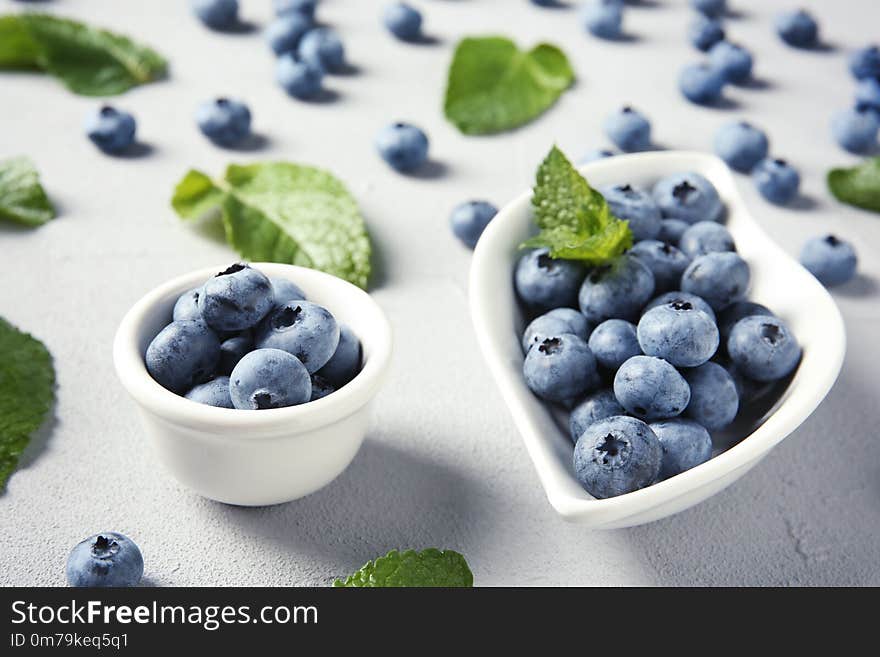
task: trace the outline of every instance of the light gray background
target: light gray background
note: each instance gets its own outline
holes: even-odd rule
[[[835,146],[827,129],[832,110],[850,105],[854,85],[846,70],[846,52],[876,38],[880,6],[872,0],[730,1],[739,14],[726,22],[729,35],[753,49],[759,86],[730,89],[727,109],[705,109],[685,103],[674,86],[679,67],[699,57],[683,36],[690,13],[684,1],[662,0],[626,12],[630,43],[604,43],[582,32],[575,11],[540,9],[523,0],[412,0],[424,13],[434,45],[404,45],[386,36],[378,22],[381,0],[321,0],[320,18],[339,30],[358,74],[328,79],[335,101],[310,105],[287,98],[273,81],[272,58],[259,33],[225,35],[209,32],[190,16],[185,1],[56,0],[40,6],[117,29],[158,48],[171,62],[170,79],[129,92],[112,102],[135,113],[147,155],[117,160],[100,154],[82,134],[82,120],[100,101],[72,95],[47,76],[0,75],[0,157],[27,154],[35,159],[60,216],[37,230],[0,227],[4,271],[0,294],[0,314],[44,340],[55,356],[59,396],[53,424],[41,435],[0,499],[0,584],[61,585],[67,552],[77,541],[96,531],[119,530],[136,539],[146,556],[146,583],[165,585],[323,585],[391,548],[440,546],[465,553],[480,585],[880,584],[880,444],[878,436],[880,217],[836,204],[824,188],[827,167],[858,161]],[[602,144],[601,118],[625,102],[650,115],[660,147],[709,150],[713,131],[725,121],[746,117],[769,131],[774,155],[789,158],[803,174],[804,199],[793,209],[771,207],[742,176],[739,189],[766,230],[793,254],[807,237],[830,229],[857,244],[862,277],[834,293],[846,319],[850,347],[840,381],[814,415],[743,480],[700,506],[664,521],[628,530],[596,532],[563,522],[552,510],[477,349],[467,307],[469,252],[454,241],[447,227],[448,211],[459,201],[483,196],[501,205],[530,185],[535,167],[554,141],[573,157]],[[268,158],[310,163],[331,169],[346,182],[362,206],[378,254],[373,294],[395,325],[396,355],[391,378],[379,398],[374,427],[351,467],[328,488],[295,503],[260,509],[234,508],[202,499],[179,485],[157,466],[129,400],[115,380],[110,346],[117,323],[128,307],[148,289],[179,273],[236,259],[231,249],[181,225],[168,204],[173,185],[192,166],[218,175],[227,162]],[[577,85],[542,119],[514,133],[484,138],[463,137],[441,117],[443,83],[454,43],[462,35],[504,32],[526,46],[547,38],[566,49],[578,74]],[[228,152],[213,147],[198,132],[191,117],[198,102],[220,94],[246,99],[267,145],[257,152]],[[379,127],[397,118],[423,125],[433,141],[431,176],[405,177],[391,172],[374,154],[370,140]],[[785,47],[772,32],[771,17],[778,8],[804,4],[816,13],[832,50],[806,53]],[[261,27],[269,18],[269,0],[243,0],[243,15]],[[3,11],[18,10],[22,4],[2,0]]]

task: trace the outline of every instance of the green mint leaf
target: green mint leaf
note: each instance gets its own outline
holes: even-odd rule
[[[827,179],[829,188],[832,193],[839,201],[861,208],[880,213],[880,156],[866,160],[858,166],[850,168],[835,168],[828,172]]]
[[[612,215],[604,197],[590,186],[558,148],[554,146],[538,168],[532,199],[534,221],[540,230],[539,234],[523,243],[522,248],[548,247],[551,257],[585,261],[594,265],[604,264],[620,256],[632,245],[632,235],[627,222],[618,219]]]
[[[574,73],[564,53],[553,45],[541,44],[526,52],[520,51],[514,42],[502,37],[464,38],[458,45],[449,70],[445,101],[445,116],[465,134],[490,134],[512,129],[531,121],[546,111],[571,84],[574,78]]]
[[[221,210],[228,242],[246,259],[294,264],[322,270],[366,288],[371,271],[371,246],[364,222],[356,203],[343,184],[328,172],[308,166],[282,162],[272,162],[247,165],[229,165],[223,181],[212,181],[203,173],[191,170],[178,184],[171,204],[182,219],[196,219],[213,210]]]
[[[344,580],[336,580],[333,587],[473,587],[473,576],[464,557],[459,553],[449,550],[442,551],[437,549],[430,548],[419,552],[412,550],[401,552],[393,549],[385,556],[369,562],[355,573]]]
[[[137,44],[125,37],[75,21],[40,13],[24,13],[0,17],[0,68],[16,69],[37,67],[58,78],[74,93],[91,96],[106,96],[119,94],[135,86],[158,79],[166,73],[166,60],[150,48]]]
[[[44,422],[54,399],[54,384],[55,378],[51,355],[42,343],[29,335],[18,330],[0,317],[0,492],[4,487],[9,477],[17,466],[20,457],[32,435]]]
[[[0,218],[30,226],[37,226],[45,223],[55,217],[55,211],[39,180],[39,175],[32,162],[27,157],[18,157],[0,161]]]

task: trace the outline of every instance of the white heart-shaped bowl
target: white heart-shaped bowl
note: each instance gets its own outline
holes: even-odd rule
[[[845,353],[845,329],[838,307],[821,284],[763,232],[742,201],[728,168],[719,158],[701,153],[665,151],[616,156],[584,165],[580,170],[593,187],[626,183],[648,188],[665,175],[691,171],[702,174],[714,184],[726,206],[726,225],[735,239],[738,252],[750,264],[752,276],[749,299],[764,304],[787,323],[804,349],[800,366],[774,405],[743,429],[735,444],[697,467],[649,487],[609,499],[596,499],[586,493],[574,476],[572,465],[572,442],[548,405],[533,395],[524,382],[522,374],[523,357],[520,340],[525,322],[513,289],[513,269],[521,252],[518,245],[534,231],[530,204],[531,192],[524,193],[500,210],[481,237],[474,254],[470,277],[470,307],[479,345],[523,439],[551,505],[566,519],[596,528],[618,528],[646,523],[677,513],[710,497],[743,475],[813,412],[836,381]]]

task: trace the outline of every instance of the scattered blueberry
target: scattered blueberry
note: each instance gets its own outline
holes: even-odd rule
[[[664,217],[678,219],[691,224],[701,221],[719,221],[723,211],[723,205],[717,191],[710,181],[698,173],[690,172],[681,174],[673,174],[662,179],[654,186],[653,193],[655,201],[659,206]]]
[[[876,45],[871,45],[853,52],[850,57],[849,62],[850,70],[855,78],[860,80],[868,78],[880,78],[880,48]]]
[[[726,10],[726,0],[690,0],[690,4],[692,8],[708,17],[715,18],[722,16]]]
[[[132,540],[122,534],[114,532],[107,532],[92,536],[75,545],[68,558],[66,568],[66,574],[69,584],[74,587],[132,587],[137,585],[143,576],[144,562],[139,548]]]
[[[766,157],[769,149],[769,141],[763,131],[744,121],[727,123],[717,131],[714,140],[714,152],[732,168],[741,172],[749,172],[758,162]]]
[[[362,359],[362,345],[354,332],[346,324],[339,324],[340,335],[338,345],[330,360],[316,373],[323,379],[337,389],[341,388],[352,380],[360,370]]]
[[[679,418],[651,422],[649,426],[659,440],[662,450],[662,458],[659,478],[664,480],[688,470],[709,460],[712,450],[712,443],[710,435],[704,427],[694,421]]]
[[[876,112],[865,106],[858,107],[837,112],[832,118],[831,128],[834,138],[841,147],[851,152],[860,154],[869,152],[877,148],[878,132],[880,128],[880,119]]]
[[[617,401],[612,390],[604,389],[590,394],[573,408],[571,412],[569,425],[572,441],[575,443],[589,426],[600,420],[617,415],[625,415],[626,411]]]
[[[523,373],[527,385],[534,393],[545,400],[564,403],[569,402],[589,391],[598,387],[599,379],[595,357],[584,340],[573,334],[563,334],[547,339],[530,349],[525,358],[523,365]]]
[[[261,322],[256,331],[255,344],[260,349],[272,348],[284,350],[297,357],[308,370],[309,374],[315,373],[328,363],[338,347],[340,339],[340,329],[334,317],[326,308],[307,301],[297,300],[276,308]]]
[[[698,14],[688,27],[688,37],[693,46],[699,50],[704,51],[708,51],[711,47],[725,38],[725,32],[720,21],[708,17],[702,14]]]
[[[569,308],[557,308],[535,318],[529,323],[524,332],[522,338],[523,353],[527,353],[535,344],[539,344],[548,338],[555,337],[563,333],[571,333],[586,341],[589,337],[590,325],[584,316],[576,310]]]
[[[630,250],[629,254],[638,259],[653,273],[655,284],[655,293],[677,288],[682,274],[690,263],[691,258],[676,247],[668,243],[657,240],[644,240],[636,243]]]
[[[311,30],[304,35],[299,44],[298,53],[300,59],[331,73],[338,73],[344,71],[346,66],[344,46],[338,36],[332,29],[322,27]]]
[[[674,246],[678,245],[680,239],[684,232],[691,224],[679,219],[669,218],[661,220],[661,228],[657,239],[661,241],[665,242]]]
[[[450,222],[453,233],[467,246],[473,250],[482,233],[497,213],[497,208],[487,201],[473,200],[459,205],[455,207],[450,217]]]
[[[196,121],[203,134],[215,144],[226,147],[235,146],[251,136],[251,114],[249,108],[242,102],[222,97],[201,104],[196,113]]]
[[[151,342],[145,354],[145,363],[148,371],[154,380],[167,389],[178,394],[183,394],[199,383],[205,382],[213,375],[220,358],[220,342],[212,330],[201,320],[183,320],[173,322],[165,327]]]
[[[588,345],[601,366],[615,372],[625,361],[634,356],[642,353],[637,337],[635,325],[630,322],[619,319],[608,319],[599,324],[590,335]]]
[[[738,254],[731,252],[713,252],[695,259],[683,273],[681,285],[682,291],[694,294],[702,298],[716,311],[743,297],[748,290],[750,279],[750,267]]]
[[[629,106],[625,106],[607,117],[603,124],[604,130],[609,139],[624,152],[648,151],[651,147],[651,129],[650,122],[641,113]]]
[[[858,84],[855,99],[857,108],[872,110],[880,119],[880,79],[876,78],[868,78],[861,80]]]
[[[204,284],[198,301],[201,314],[206,323],[212,328],[219,331],[239,331],[256,326],[274,306],[273,288],[270,281],[263,273],[245,264],[237,263],[214,276]]]
[[[578,300],[581,311],[589,321],[597,324],[609,318],[632,319],[638,316],[638,312],[653,295],[655,286],[653,274],[639,259],[625,254],[613,264],[593,268],[586,276],[578,294]]]
[[[689,227],[682,236],[679,243],[679,249],[690,258],[695,258],[713,252],[735,251],[735,244],[732,236],[726,227],[716,222],[704,221],[696,223]]]
[[[788,11],[778,14],[775,20],[776,31],[782,40],[789,45],[800,48],[811,48],[816,46],[818,42],[818,24],[812,15],[803,9]]]
[[[591,0],[583,5],[581,17],[585,28],[595,36],[606,39],[616,39],[621,37],[624,7],[622,0]]]
[[[235,26],[238,20],[238,15],[239,7],[238,0],[191,0],[191,5],[194,12],[201,22],[212,29],[219,30],[223,30],[231,28]]]
[[[305,294],[301,288],[290,280],[282,278],[272,278],[270,280],[272,287],[274,304],[276,307],[283,305],[289,301],[298,300],[306,300],[307,298]]]
[[[689,403],[690,391],[688,384],[675,367],[663,359],[644,355],[637,355],[626,361],[618,370],[614,378],[613,389],[618,402],[631,414],[647,420],[651,420],[674,417],[682,413]]]
[[[829,234],[819,237],[812,238],[805,243],[800,254],[800,262],[809,271],[824,285],[829,287],[845,283],[851,279],[855,274],[857,266],[857,255],[852,245],[848,242]]]
[[[420,167],[427,160],[429,144],[428,138],[422,130],[411,124],[397,122],[383,128],[377,135],[375,144],[380,155],[391,167],[400,172],[410,172]]]
[[[684,414],[710,431],[722,429],[732,422],[739,410],[739,397],[734,380],[725,368],[711,361],[684,372],[684,376],[690,388],[691,398]]]
[[[760,316],[756,315],[744,318],[735,324],[728,337],[727,350],[733,365],[746,376],[757,381],[774,381],[785,377],[795,369],[800,359],[801,349],[797,341],[783,321],[775,317]]]
[[[220,346],[220,362],[218,368],[218,372],[222,374],[227,375],[231,373],[237,363],[249,352],[254,349],[253,339],[250,330],[240,335],[229,338],[223,341]]]
[[[609,185],[600,189],[613,215],[628,222],[634,241],[655,239],[660,232],[661,224],[661,213],[650,193],[627,184],[623,185]]]
[[[515,289],[521,301],[532,311],[540,312],[559,307],[571,307],[577,305],[578,293],[587,271],[580,263],[574,261],[550,258],[548,249],[538,249],[526,253],[518,260],[514,275]]]
[[[285,54],[277,59],[275,73],[277,82],[290,96],[302,100],[308,100],[316,97],[322,92],[322,83],[324,74],[322,69],[307,62],[297,60],[290,54]]]
[[[190,400],[198,403],[217,407],[230,409],[234,408],[230,395],[229,376],[220,376],[205,383],[196,386],[186,393],[185,397]]]
[[[726,80],[725,76],[715,68],[705,63],[687,64],[680,72],[678,79],[679,89],[686,99],[696,104],[707,105],[717,102],[721,98]]]
[[[316,11],[317,0],[273,0],[273,5],[274,11],[277,16],[281,16],[288,15],[292,13],[299,13],[312,20]]]
[[[119,110],[111,106],[105,105],[88,116],[85,125],[86,134],[91,141],[102,151],[109,154],[119,154],[126,150],[134,143],[136,130],[136,121],[130,113]]]
[[[741,84],[749,80],[752,74],[753,60],[751,53],[742,46],[725,41],[721,41],[713,46],[709,52],[709,60],[713,68],[722,73],[727,81],[732,83]]]
[[[663,294],[650,301],[643,310],[643,314],[658,306],[674,302],[681,304],[686,302],[689,303],[697,309],[704,312],[715,321],[716,317],[715,313],[711,306],[703,299],[696,295],[680,291],[671,291]]]
[[[769,201],[773,203],[783,205],[788,203],[796,197],[799,191],[800,179],[799,173],[786,160],[766,158],[757,164],[752,171],[752,178],[759,192]]]
[[[265,36],[272,51],[277,55],[288,53],[295,53],[302,38],[313,26],[312,20],[297,12],[291,12],[273,20],[266,29]]]
[[[418,10],[407,4],[402,2],[393,2],[387,5],[383,12],[382,21],[387,30],[396,37],[401,40],[408,41],[416,41],[421,37],[422,15]]]
[[[651,309],[642,316],[637,327],[638,342],[644,354],[664,359],[676,367],[696,367],[708,361],[715,353],[719,344],[719,333],[713,318],[689,302],[676,300]]]
[[[233,403],[236,409],[260,410],[298,405],[310,401],[312,392],[309,372],[300,360],[286,351],[270,348],[260,348],[249,353],[236,365],[230,377],[230,392]]]

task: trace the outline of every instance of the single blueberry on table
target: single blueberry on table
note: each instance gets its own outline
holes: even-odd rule
[[[473,200],[461,204],[455,207],[450,217],[450,224],[453,232],[467,247],[474,249],[482,233],[497,213],[497,208],[489,202],[480,200]]]
[[[803,48],[814,48],[818,43],[819,26],[814,17],[808,12],[802,9],[788,11],[778,14],[775,20],[775,26],[777,33],[784,42],[794,47]]]
[[[765,132],[744,121],[725,124],[716,132],[714,140],[714,152],[732,168],[741,172],[749,172],[758,162],[766,157],[769,149],[769,142]]]
[[[713,318],[687,301],[673,301],[666,304],[657,306],[646,312],[639,321],[637,329],[638,342],[644,354],[664,359],[676,367],[696,367],[708,361],[715,353],[719,344],[719,333]]]
[[[739,84],[745,83],[751,77],[753,65],[753,58],[750,52],[742,46],[725,41],[721,41],[713,46],[709,52],[709,62],[714,69],[722,73],[728,82]]]
[[[700,51],[708,51],[711,47],[725,38],[725,32],[720,21],[715,19],[709,18],[702,14],[698,14],[688,27],[688,37],[692,45]]]
[[[589,394],[573,408],[570,415],[569,427],[572,440],[575,444],[589,426],[600,420],[613,416],[626,414],[625,410],[617,401],[612,390],[607,388]]]
[[[229,376],[220,376],[205,383],[196,386],[186,393],[185,397],[190,400],[198,403],[221,408],[234,408],[230,395]]]
[[[689,303],[697,309],[702,311],[711,317],[714,322],[716,320],[716,316],[711,306],[702,298],[693,294],[680,291],[669,291],[655,298],[648,303],[642,311],[642,315],[652,309],[658,306],[674,302],[681,303]]]
[[[612,142],[624,152],[648,151],[651,147],[651,126],[646,117],[630,106],[625,106],[606,117],[603,126],[605,133]]]
[[[222,97],[201,104],[196,111],[196,121],[199,128],[204,135],[215,144],[225,147],[235,146],[241,143],[251,136],[251,114],[249,108],[242,102]]]
[[[68,557],[66,568],[66,574],[69,584],[74,587],[132,587],[137,585],[143,576],[144,562],[139,548],[130,538],[118,532],[106,532],[89,537],[75,546]]]
[[[692,103],[703,105],[709,105],[718,101],[722,95],[726,81],[725,75],[715,68],[705,63],[686,64],[681,70],[678,79],[678,87],[683,96]]]
[[[201,286],[187,291],[178,298],[173,307],[172,316],[173,321],[190,320],[202,319],[198,306],[198,302],[202,287]]]
[[[333,315],[324,307],[307,301],[299,300],[289,302],[271,311],[257,328],[255,334],[255,344],[260,349],[272,348],[284,350],[298,358],[308,369],[309,374],[315,373],[328,363],[336,351],[340,340],[340,329]]]
[[[851,55],[849,61],[850,71],[855,78],[860,80],[868,78],[880,78],[880,48],[876,45],[871,45],[855,51]]]
[[[657,437],[647,424],[638,419],[624,416],[612,416],[588,426],[575,445],[573,463],[576,477],[586,491],[596,498],[603,499],[635,491],[651,485],[656,479],[660,471],[662,456],[662,448]]]
[[[722,16],[726,10],[726,0],[690,0],[691,7],[706,16],[712,18],[716,18]]]
[[[623,0],[590,0],[582,6],[581,17],[585,29],[595,36],[605,39],[618,39],[622,33],[622,28],[624,8]]]
[[[756,315],[774,317],[774,313],[765,306],[761,304],[749,301],[739,301],[731,304],[726,307],[719,313],[718,320],[719,333],[721,337],[722,341],[726,341],[734,325],[743,318]]]
[[[549,249],[543,248],[524,253],[518,260],[514,275],[515,288],[520,300],[533,312],[540,312],[559,307],[571,307],[577,304],[578,292],[586,274],[586,269],[579,262],[549,257]]]
[[[235,26],[238,21],[238,15],[239,7],[238,0],[191,0],[191,5],[194,12],[201,22],[209,28],[217,30],[222,30],[229,29]]]
[[[636,332],[636,326],[630,322],[619,319],[608,319],[598,325],[591,334],[588,342],[589,346],[600,365],[612,371],[616,371],[624,362],[633,356],[640,355],[642,351],[639,345]]]
[[[336,389],[341,388],[352,380],[360,371],[363,357],[363,352],[361,343],[357,336],[351,328],[344,324],[339,324],[340,336],[338,346],[328,362],[316,374]]]
[[[652,420],[673,417],[681,414],[688,405],[690,398],[690,390],[686,381],[672,364],[660,358],[642,355],[638,355],[631,358],[621,365],[614,378],[613,387],[616,399],[629,413],[647,420]]]
[[[263,273],[245,264],[236,263],[208,280],[203,286],[198,302],[202,317],[209,326],[218,331],[239,331],[256,326],[274,306],[274,296],[271,282]]]
[[[852,244],[829,234],[812,238],[805,243],[800,254],[800,262],[809,271],[824,285],[829,287],[845,283],[851,279],[855,274],[857,266],[857,256]]]
[[[101,151],[110,154],[120,154],[131,146],[135,142],[136,121],[130,113],[119,110],[106,104],[88,116],[85,123],[85,130],[88,137]]]
[[[236,409],[259,410],[292,406],[310,401],[312,393],[311,377],[308,371],[300,360],[286,351],[270,348],[261,348],[248,353],[235,367],[230,377],[230,395]]]
[[[282,306],[289,301],[300,300],[306,300],[307,298],[305,294],[301,288],[290,280],[283,278],[271,278],[270,281],[272,286],[274,306]]]
[[[733,302],[741,299],[748,290],[750,279],[750,269],[747,263],[735,252],[714,252],[695,258],[682,275],[681,290],[702,297],[716,312]]]
[[[182,395],[197,384],[207,381],[214,374],[220,358],[220,342],[214,332],[201,320],[183,320],[173,322],[164,328],[151,342],[145,354],[145,365],[152,378],[168,390]]]
[[[796,169],[789,164],[786,160],[766,158],[757,164],[752,171],[752,178],[759,192],[770,202],[781,205],[788,204],[798,195],[800,183],[800,176]]]
[[[313,401],[324,398],[336,391],[336,388],[328,381],[319,375],[316,374],[311,376],[311,396],[309,401]]]
[[[859,154],[871,151],[877,147],[878,133],[880,129],[880,116],[867,106],[862,105],[855,108],[839,111],[833,115],[831,124],[832,134],[839,145],[848,151]]]
[[[595,357],[584,340],[573,334],[564,333],[547,339],[530,349],[525,358],[523,365],[523,372],[526,383],[533,393],[545,400],[554,402],[567,403],[599,386],[599,376]]]
[[[330,73],[339,73],[344,71],[346,66],[344,46],[336,33],[330,28],[319,27],[311,30],[304,35],[300,41],[298,49],[299,58]]]
[[[700,174],[692,172],[677,174],[673,174],[662,179],[655,185],[652,193],[664,217],[678,219],[691,224],[701,221],[720,221],[723,210],[723,205],[717,191],[710,181]]]
[[[679,246],[682,252],[690,258],[694,258],[714,252],[736,251],[734,240],[727,228],[716,222],[702,221],[694,224],[687,229],[680,239]]]
[[[387,30],[397,38],[404,41],[416,41],[421,37],[422,17],[421,13],[413,7],[403,2],[392,2],[385,7],[382,17],[382,21]]]
[[[583,156],[578,160],[578,164],[581,165],[595,161],[615,156],[614,152],[608,149],[592,149],[583,154]]]
[[[638,259],[652,272],[655,282],[655,293],[677,288],[683,272],[690,263],[691,258],[676,247],[668,243],[657,240],[644,240],[637,243],[630,249],[629,254]]]
[[[873,111],[880,119],[880,79],[876,78],[867,78],[858,82],[855,98],[857,109],[867,109]]]
[[[727,349],[731,362],[745,376],[758,381],[774,381],[785,377],[795,369],[800,359],[801,349],[795,337],[785,323],[777,317],[751,316],[742,319],[734,325],[728,338]]]
[[[654,294],[655,284],[653,274],[639,259],[627,254],[610,264],[593,268],[586,276],[578,294],[578,299],[580,310],[588,320],[596,324],[610,318],[617,318],[630,320],[638,316],[639,311]]]
[[[324,74],[322,69],[307,62],[297,60],[289,53],[278,58],[275,67],[276,80],[289,96],[302,100],[310,100],[319,96],[323,88],[322,84]]]
[[[292,13],[299,13],[313,20],[317,4],[317,0],[273,0],[273,8],[276,15],[281,16],[288,15]]]
[[[711,459],[712,445],[711,437],[706,428],[692,420],[676,418],[649,423],[649,426],[659,440],[662,450],[662,457],[659,478],[664,480],[688,470]]]
[[[600,192],[606,200],[613,215],[618,218],[628,222],[634,241],[655,239],[660,232],[662,216],[660,211],[649,192],[634,187],[628,184],[622,185],[611,185],[600,188]]]
[[[265,32],[265,37],[272,51],[277,55],[288,53],[295,53],[302,38],[314,25],[311,19],[298,12],[292,12],[276,19],[270,23]]]
[[[376,137],[375,144],[380,156],[394,169],[404,173],[413,171],[423,165],[427,159],[429,144],[426,134],[416,126],[401,122],[397,122],[383,128]]]
[[[739,396],[735,382],[726,369],[717,363],[711,361],[684,372],[684,376],[690,387],[691,397],[684,414],[710,431],[722,429],[733,421],[739,409]]]
[[[250,330],[239,335],[227,339],[222,342],[220,346],[220,361],[218,367],[218,373],[228,375],[243,356],[250,352],[254,348],[253,339]]]
[[[677,246],[685,230],[689,227],[690,223],[677,219],[670,218],[661,220],[661,228],[657,238],[658,240],[672,245]]]
[[[535,345],[539,344],[548,338],[555,337],[563,333],[570,333],[576,335],[584,340],[588,339],[591,328],[590,324],[579,311],[569,308],[557,308],[535,318],[529,323],[522,336],[522,346],[525,354]]]

